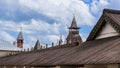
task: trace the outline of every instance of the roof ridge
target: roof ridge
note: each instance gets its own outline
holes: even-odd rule
[[[116,14],[120,14],[120,10],[112,9],[105,9],[104,8],[103,13],[111,13]]]
[[[71,44],[63,44],[63,45],[60,45],[58,46],[58,45],[53,47],[45,48],[45,49],[40,49],[40,50],[32,50],[32,51],[26,51],[24,52],[24,51],[16,51],[20,53],[14,54],[13,55],[7,55],[7,56],[5,56],[5,57],[16,56],[16,55],[21,55],[21,54],[30,54],[30,53],[34,53],[34,52],[42,52],[42,51],[55,50],[55,49],[60,49],[60,48],[75,47],[75,46],[78,46],[79,44],[77,45],[77,43],[76,44],[75,43],[71,43]],[[2,57],[3,59],[4,57]],[[74,44],[72,45],[72,44]]]
[[[67,44],[59,45],[47,48],[38,50],[36,51],[44,51],[52,49],[52,50],[62,48],[73,47],[78,46],[80,44],[77,45],[77,41],[76,43]]]

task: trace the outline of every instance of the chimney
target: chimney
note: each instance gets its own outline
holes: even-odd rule
[[[52,47],[54,47],[54,43],[52,41]]]
[[[29,48],[27,50],[29,53]]]
[[[46,44],[46,48],[48,48],[48,44]]]

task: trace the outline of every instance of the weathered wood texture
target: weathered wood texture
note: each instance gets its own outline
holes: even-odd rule
[[[54,66],[59,65],[57,66],[62,65],[73,65],[90,64],[101,64],[116,63],[120,63],[120,54],[119,56],[120,50],[120,36],[115,36],[117,37],[112,37],[108,38],[100,39],[92,41],[89,41],[85,42],[78,46],[70,47],[71,46],[64,47],[60,47],[52,48],[44,50],[35,51],[27,53],[25,53],[13,56],[1,58],[0,61],[0,65],[21,65],[25,66],[29,65],[34,66]]]

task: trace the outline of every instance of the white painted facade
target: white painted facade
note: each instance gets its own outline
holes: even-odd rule
[[[100,32],[96,38],[97,39],[99,39],[109,37],[116,36],[120,34],[108,23],[106,23],[106,24],[103,28],[101,32]]]
[[[119,65],[117,64],[111,64],[107,65],[107,68],[119,68]]]
[[[3,57],[9,55],[10,52],[6,51],[0,51],[0,57]]]
[[[107,64],[105,65],[85,65],[84,68],[119,68],[119,64]]]

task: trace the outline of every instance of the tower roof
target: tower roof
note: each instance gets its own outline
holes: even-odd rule
[[[71,26],[70,25],[69,29],[79,29],[79,27],[77,25],[76,19],[74,14]]]
[[[75,16],[74,14],[71,26],[69,28],[69,33],[66,39],[67,41],[67,43],[71,43],[76,42],[82,43],[82,40],[80,35],[79,34],[79,29],[78,31],[79,27],[77,25],[76,18],[75,20]],[[73,30],[70,30],[71,29]]]
[[[35,47],[34,45],[34,50],[39,50],[40,49],[40,45],[39,38],[36,42]]]
[[[22,31],[22,27],[21,26],[20,31],[18,35],[17,39],[23,39]]]

